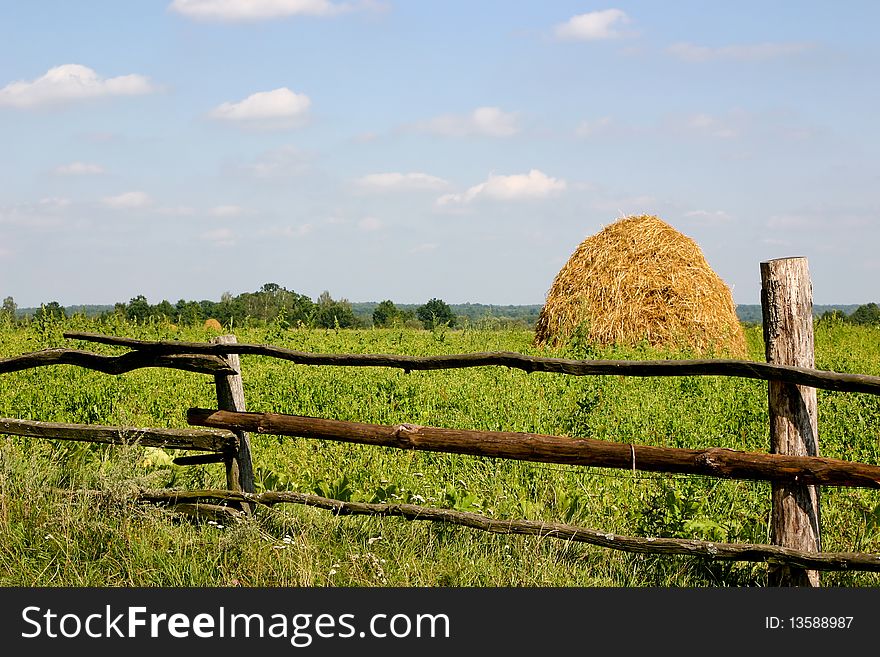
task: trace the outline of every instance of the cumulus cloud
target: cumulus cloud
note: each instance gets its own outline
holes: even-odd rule
[[[118,210],[126,210],[141,209],[147,207],[152,204],[152,200],[150,196],[144,192],[140,191],[132,191],[113,196],[108,196],[101,199],[101,203],[106,207]]]
[[[420,132],[426,132],[443,136],[465,137],[470,136],[509,137],[520,132],[518,117],[516,112],[505,112],[497,107],[478,107],[468,115],[443,115],[415,124],[414,128]]]
[[[423,173],[415,172],[407,173],[389,172],[387,173],[378,173],[366,175],[357,179],[356,184],[361,188],[374,191],[432,190],[443,189],[449,186],[448,181],[438,177]]]
[[[294,16],[306,16],[329,17],[352,10],[357,7],[350,3],[339,3],[326,0],[174,0],[169,6],[169,10],[192,19],[210,21],[240,22],[266,20],[276,18],[284,18]],[[364,2],[356,6],[364,7],[379,7],[378,3]]]
[[[568,40],[602,40],[618,38],[624,35],[617,28],[630,22],[628,15],[622,10],[612,8],[573,16],[567,21],[556,26],[555,31],[557,38]]]
[[[481,198],[505,201],[544,198],[565,190],[567,185],[565,181],[548,176],[539,170],[533,169],[526,174],[502,175],[490,174],[488,180],[470,188],[462,194],[447,194],[440,197],[437,201],[437,205],[441,206],[462,203],[468,203]]]
[[[212,110],[209,115],[213,119],[224,121],[260,123],[271,126],[286,127],[300,123],[305,117],[311,105],[311,100],[307,95],[295,93],[285,86],[274,90],[263,92],[257,92],[238,102],[225,102]]]
[[[671,45],[666,49],[668,53],[684,61],[693,62],[704,62],[718,60],[751,61],[757,62],[793,56],[800,54],[812,48],[812,44],[802,43],[771,43],[745,44],[714,47],[697,45],[683,42]]]
[[[105,174],[105,169],[99,165],[85,162],[76,161],[68,164],[58,166],[53,171],[58,175],[67,176],[90,175]]]
[[[93,69],[77,64],[66,64],[52,68],[44,75],[31,81],[19,81],[13,82],[0,89],[0,106],[27,108],[48,105],[57,105],[87,99],[110,96],[127,96],[148,94],[157,90],[147,77],[135,74],[102,79]]]

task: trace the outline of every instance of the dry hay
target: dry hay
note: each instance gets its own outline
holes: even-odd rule
[[[656,348],[742,357],[746,355],[745,336],[737,317],[730,289],[711,269],[697,243],[654,216],[642,215],[620,219],[581,243],[554,279],[536,325],[535,345],[563,345],[580,325],[587,340],[595,345],[632,345],[647,343]]]
[[[210,318],[205,321],[204,325],[204,329],[209,330],[220,332],[223,330],[222,326],[219,321],[213,318]]]

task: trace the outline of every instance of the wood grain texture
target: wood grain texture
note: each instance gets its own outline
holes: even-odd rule
[[[256,433],[322,439],[405,449],[442,452],[527,461],[674,473],[695,474],[734,479],[788,481],[847,487],[880,488],[880,466],[831,459],[736,451],[724,448],[692,449],[657,447],[582,438],[573,438],[539,434],[449,429],[406,424],[394,425],[378,425],[272,413],[242,413],[208,409],[190,408],[187,413],[187,421],[190,425],[248,431]]]
[[[212,431],[186,429],[140,428],[46,422],[5,418],[0,418],[0,434],[111,444],[137,444],[145,446],[173,449],[213,452],[221,452],[236,448],[237,440],[234,433],[226,430]]]
[[[230,490],[240,490],[246,492],[255,492],[255,484],[249,437],[247,433],[239,428],[234,430],[237,440],[237,449],[227,460],[226,464],[227,478],[227,485]],[[234,373],[232,374],[219,374],[215,376],[215,385],[218,402],[218,407],[225,410],[242,412],[246,410],[239,354],[232,353],[222,355]],[[225,346],[235,344],[237,338],[233,335],[224,335],[213,338],[212,343]]]
[[[807,368],[814,367],[814,350],[812,292],[807,260],[803,258],[787,258],[761,263],[763,327],[766,356],[768,363]],[[771,453],[815,457],[819,455],[817,420],[817,394],[815,388],[784,381],[770,381],[768,387]],[[821,552],[819,490],[808,482],[774,482],[772,489],[771,524],[771,542],[776,545],[806,551]],[[776,586],[820,586],[819,572],[786,566],[770,568],[769,583]]]

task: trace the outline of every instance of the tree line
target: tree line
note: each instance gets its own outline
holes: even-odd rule
[[[534,328],[541,305],[493,306],[481,304],[460,304],[452,306],[441,299],[433,298],[422,304],[396,304],[392,301],[351,303],[346,299],[334,299],[326,290],[315,300],[275,283],[266,283],[258,290],[234,296],[226,291],[219,301],[181,299],[172,305],[167,299],[152,305],[143,294],[111,306],[85,306],[63,307],[56,301],[45,303],[33,310],[25,309],[27,317],[23,317],[12,295],[5,297],[0,312],[0,320],[6,322],[63,319],[69,315],[78,314],[107,319],[115,316],[140,323],[156,321],[185,325],[199,325],[212,318],[228,327],[249,323],[273,323],[282,327],[345,328],[379,327],[434,328],[474,325],[487,328]],[[848,313],[838,308],[823,311],[822,307],[815,308],[817,321],[872,326],[880,326],[880,307],[876,302],[856,306]],[[739,317],[745,323],[760,323],[760,306],[756,306],[758,322],[750,322],[751,317]]]
[[[855,325],[880,326],[880,306],[876,303],[871,302],[859,306],[849,314],[847,314],[840,310],[832,310],[824,312],[820,317],[820,321],[829,322],[838,322],[851,324]]]
[[[441,299],[433,298],[414,309],[400,308],[391,300],[385,300],[377,305],[368,319],[355,313],[348,299],[333,299],[328,291],[323,291],[316,300],[275,283],[266,283],[259,290],[234,296],[228,292],[224,293],[219,301],[205,300],[198,301],[181,299],[174,304],[166,300],[151,305],[145,295],[138,295],[125,302],[116,303],[112,309],[97,313],[98,318],[107,319],[114,316],[141,323],[159,321],[182,325],[199,325],[212,318],[227,327],[246,323],[273,323],[282,327],[340,328],[385,327],[414,327],[432,329],[443,326],[454,328],[460,323],[449,305]],[[53,319],[65,319],[69,313],[56,300],[42,305],[27,319],[37,322]],[[17,321],[17,305],[11,296],[4,299],[0,316],[7,321]]]

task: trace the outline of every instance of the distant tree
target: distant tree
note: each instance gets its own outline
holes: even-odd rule
[[[316,302],[311,324],[318,328],[352,328],[358,326],[359,322],[353,311],[350,303],[347,299],[337,300],[333,300],[328,291],[323,291]]]
[[[454,327],[456,323],[456,318],[448,304],[441,299],[433,298],[425,304],[417,308],[416,315],[426,329],[431,329],[443,325]]]
[[[864,325],[880,326],[880,307],[875,303],[870,303],[859,306],[848,318],[848,321],[853,324]]]
[[[372,314],[372,318],[374,326],[381,327],[385,327],[392,326],[401,319],[401,312],[391,300],[385,300],[378,304]]]
[[[12,296],[8,296],[3,300],[2,311],[0,311],[4,317],[11,321],[14,321],[16,317],[17,304],[15,302]]]
[[[202,310],[198,302],[181,299],[175,305],[175,312],[177,316],[177,320],[179,324],[192,325],[200,324],[205,319],[202,315]]]
[[[169,321],[174,320],[176,315],[175,308],[168,300],[164,300],[152,307],[151,312],[154,316],[163,317]]]
[[[282,313],[284,322],[292,325],[309,323],[314,312],[314,305],[311,299],[307,296],[299,294],[276,283],[266,283],[258,291],[245,293],[229,300],[228,304],[232,310],[232,314],[241,319],[248,317],[261,320],[265,322],[275,322]]]
[[[143,295],[137,295],[136,297],[132,298],[126,306],[125,311],[126,316],[128,320],[144,322],[151,314],[151,309],[146,297]]]
[[[41,304],[40,308],[36,310],[33,316],[33,321],[39,323],[50,320],[61,320],[66,318],[66,310],[57,301],[53,301],[46,304]]]

